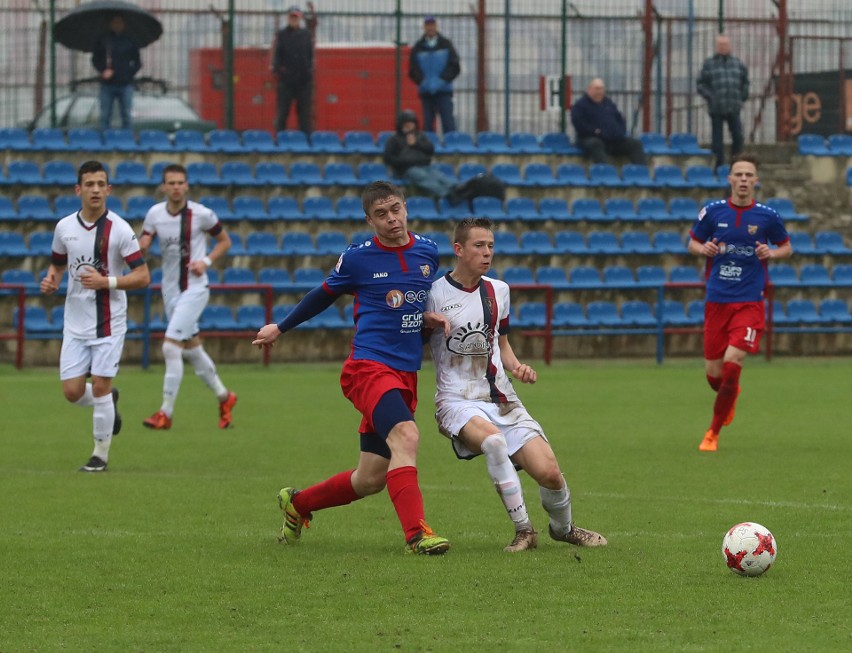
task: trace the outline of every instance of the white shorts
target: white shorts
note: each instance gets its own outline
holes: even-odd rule
[[[172,296],[164,297],[165,310],[168,321],[165,337],[177,341],[184,341],[189,340],[199,333],[199,319],[209,300],[210,291],[206,285],[195,285],[182,292]]]
[[[469,459],[481,454],[470,452],[458,438],[460,431],[473,417],[478,416],[497,426],[507,442],[507,449],[510,456],[514,454],[528,442],[537,437],[547,439],[540,424],[532,418],[520,401],[502,404],[479,401],[459,400],[450,402],[444,401],[437,406],[435,417],[441,433],[451,439],[454,450],[458,458]]]
[[[112,378],[117,375],[124,344],[125,334],[117,335],[93,339],[81,339],[70,337],[63,337],[60,359],[60,377],[62,381],[85,376],[90,373],[94,376]]]

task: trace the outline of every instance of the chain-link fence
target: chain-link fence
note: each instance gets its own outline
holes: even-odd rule
[[[694,85],[703,60],[712,54],[715,35],[722,30],[731,37],[733,51],[749,68],[752,92],[742,115],[747,134],[756,142],[773,142],[778,136],[777,79],[786,71],[799,80],[792,84],[788,137],[815,125],[801,114],[808,77],[820,80],[834,130],[849,128],[846,90],[852,33],[852,8],[847,0],[823,0],[724,2],[720,0],[601,0],[594,2],[555,0],[471,0],[468,4],[439,0],[330,1],[316,3],[316,91],[314,95],[314,128],[339,131],[362,129],[375,133],[392,128],[399,107],[420,109],[415,86],[408,78],[408,49],[422,34],[424,13],[436,15],[440,32],[452,40],[461,58],[461,73],[453,86],[457,128],[463,131],[533,132],[570,131],[570,120],[560,105],[560,85],[567,83],[569,101],[578,97],[592,77],[601,77],[634,133],[689,131],[708,142],[710,127]],[[273,35],[287,22],[285,0],[213,0],[204,8],[188,0],[141,0],[138,4],[155,15],[163,24],[163,37],[142,51],[143,75],[168,82],[168,93],[185,99],[200,116],[224,128],[273,130],[275,111],[275,80],[269,68]],[[30,125],[39,111],[47,111],[39,124],[50,124],[50,104],[69,94],[73,83],[94,75],[89,55],[52,43],[52,24],[79,4],[70,0],[9,0],[0,7],[0,127]],[[227,64],[233,46],[233,68]]]

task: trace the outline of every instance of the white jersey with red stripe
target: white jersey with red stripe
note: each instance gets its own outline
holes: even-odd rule
[[[68,266],[68,286],[66,296],[64,316],[64,336],[82,339],[91,339],[125,334],[127,329],[127,299],[125,291],[116,289],[93,290],[84,288],[80,280],[81,272],[93,270],[105,276],[120,276],[125,267],[135,268],[144,263],[136,236],[129,224],[114,212],[108,211],[93,223],[84,222],[78,212],[65,217],[56,225],[52,246],[52,264],[59,266]]]
[[[430,339],[431,352],[436,368],[437,387],[436,403],[460,399],[501,404],[520,401],[502,365],[498,338],[509,333],[510,298],[509,287],[505,282],[484,276],[475,288],[464,288],[448,274],[433,282],[426,310],[441,313],[449,320],[452,328],[450,336],[446,337],[442,330],[435,330]]]
[[[148,235],[156,235],[159,241],[162,258],[162,293],[167,297],[178,294],[191,286],[208,285],[207,274],[195,275],[188,270],[190,262],[203,259],[207,254],[208,235],[215,236],[222,230],[222,226],[215,212],[203,205],[189,200],[183,210],[173,215],[168,211],[166,202],[159,203],[150,208],[143,223],[142,232]]]

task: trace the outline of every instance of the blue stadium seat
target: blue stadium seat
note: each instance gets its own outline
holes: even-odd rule
[[[249,164],[244,162],[232,161],[225,161],[220,168],[220,175],[224,184],[228,184],[241,187],[254,187],[264,185],[261,181],[256,178]]]
[[[847,255],[852,254],[852,250],[844,244],[843,236],[839,232],[833,231],[820,231],[815,234],[814,243],[816,248],[819,253],[835,255]]]
[[[506,184],[510,186],[527,186],[528,184],[521,174],[519,166],[512,163],[497,163],[492,166],[491,173]]]
[[[723,189],[728,187],[728,183],[726,179],[719,179],[711,167],[702,165],[688,166],[685,173],[686,181],[689,186],[703,189],[715,190],[713,189]]]
[[[667,281],[666,270],[661,266],[657,265],[639,266],[636,271],[637,284],[641,285],[654,286],[664,285]]]
[[[809,220],[807,215],[797,213],[792,201],[787,198],[773,197],[765,200],[763,204],[775,210],[785,222],[803,222]]]
[[[49,231],[38,231],[30,233],[28,241],[29,256],[50,256],[52,251],[53,236],[53,232]]]
[[[683,254],[687,252],[686,245],[682,236],[678,232],[670,231],[660,231],[653,234],[652,241],[657,252],[662,254],[664,253]]]
[[[274,234],[266,232],[252,232],[246,237],[245,246],[246,252],[248,256],[278,256],[282,253],[277,240]]]
[[[766,302],[766,310],[767,320],[769,323],[770,308],[772,315],[771,323],[777,326],[783,326],[792,322],[788,317],[783,302],[774,299],[772,302]]]
[[[382,153],[382,149],[377,146],[370,132],[359,130],[351,130],[344,133],[343,140],[343,146],[347,152],[355,153],[365,155],[377,155]]]
[[[808,299],[795,299],[787,302],[786,308],[787,316],[792,323],[808,325],[817,325],[822,324],[828,320],[820,315],[812,301]]]
[[[313,240],[310,234],[303,232],[285,232],[281,239],[281,253],[285,256],[309,256],[316,255],[317,251]]]
[[[327,255],[338,256],[347,248],[350,243],[349,238],[340,231],[324,231],[318,233],[316,239],[316,250],[319,255]]]
[[[838,264],[833,267],[832,272],[832,280],[835,286],[852,286],[852,264]]]
[[[104,150],[101,134],[98,130],[87,128],[73,128],[68,130],[67,137],[67,148],[69,151],[92,152],[100,152]]]
[[[237,330],[241,328],[241,324],[235,319],[231,307],[222,305],[208,304],[203,310],[199,320],[199,326],[202,331],[218,331]]]
[[[281,303],[273,306],[273,321],[277,323],[281,321],[292,311],[296,304],[286,303]]]
[[[289,272],[285,269],[277,267],[266,267],[259,270],[258,275],[258,283],[271,285],[278,290],[288,288],[292,283],[292,278]]]
[[[243,219],[253,221],[261,221],[269,219],[270,217],[264,205],[263,201],[260,197],[251,195],[241,195],[235,197],[233,201],[233,212],[238,219]]]
[[[667,299],[662,301],[662,317],[664,325],[668,326],[683,327],[692,325],[690,318],[687,316],[684,304],[681,301]]]
[[[200,186],[210,186],[212,187],[225,185],[217,170],[215,165],[210,162],[191,162],[186,165],[188,180],[191,185]]]
[[[202,132],[191,130],[182,129],[175,131],[173,137],[173,142],[174,150],[180,152],[190,152],[203,153],[210,152],[211,148],[205,140]]]
[[[231,241],[231,245],[227,253],[228,256],[242,256],[246,255],[246,251],[243,242],[242,236],[238,233],[234,232],[234,233],[229,232],[228,234]],[[215,241],[211,241],[210,246],[211,250],[215,245]]]
[[[506,231],[498,231],[494,233],[494,249],[495,255],[499,257],[520,255],[525,253],[521,247],[517,237],[514,233]]]
[[[560,266],[541,266],[535,270],[536,281],[540,284],[549,285],[558,290],[563,289],[567,289],[569,285],[567,274],[564,267]]]
[[[226,222],[239,219],[232,210],[228,201],[225,197],[217,196],[201,196],[198,201],[202,204],[206,206],[214,212],[220,220]]]
[[[604,211],[608,221],[637,221],[638,217],[632,201],[630,199],[621,197],[610,198],[605,200]]]
[[[441,218],[437,210],[435,202],[431,197],[413,196],[406,199],[406,205],[409,219],[429,221],[436,221]],[[363,216],[363,211],[360,206],[359,201],[359,213]]]
[[[579,303],[573,302],[557,302],[553,308],[553,318],[552,323],[554,327],[561,328],[580,328],[592,326],[589,321],[584,312],[583,308]]]
[[[649,235],[645,232],[635,231],[621,233],[621,247],[623,252],[627,254],[633,254],[646,255],[655,253],[655,249],[651,242]]]
[[[380,180],[385,180],[389,178],[388,168],[384,164],[375,162],[364,162],[357,165],[357,177],[364,184]]]
[[[471,217],[474,215],[471,210],[469,202],[461,202],[457,204],[450,203],[446,196],[438,201],[439,212],[444,219],[455,220],[460,220],[467,217]]]
[[[323,284],[327,276],[325,272],[318,268],[303,268],[295,269],[293,280],[294,286],[301,290],[310,290]]]
[[[711,150],[701,147],[698,143],[697,138],[694,134],[688,133],[672,133],[669,139],[670,147],[675,150],[680,154],[694,156],[706,156],[712,154]]]
[[[474,143],[472,136],[468,133],[459,131],[451,132],[444,135],[443,151],[450,154],[474,154],[478,153],[477,147]]]
[[[852,135],[846,134],[833,134],[828,136],[827,141],[828,149],[832,155],[846,157],[852,156]]]
[[[297,221],[305,219],[305,215],[300,208],[296,199],[288,196],[277,196],[270,197],[267,203],[267,210],[271,219],[278,220],[286,220]]]
[[[636,281],[630,268],[622,265],[609,265],[604,267],[603,272],[603,281],[606,285],[615,286],[632,286],[636,285]]]
[[[38,128],[33,131],[31,136],[32,148],[37,151],[54,152],[63,152],[68,151],[68,146],[66,141],[64,132],[58,128]]]
[[[207,140],[210,151],[218,153],[231,154],[236,154],[244,152],[240,136],[236,131],[228,129],[214,129],[207,133]]]
[[[344,321],[339,309],[336,305],[331,305],[319,314],[307,321],[304,325],[308,328],[337,329],[345,328],[350,325]]]
[[[662,155],[671,156],[680,153],[676,149],[669,146],[664,135],[656,132],[647,132],[639,135],[639,139],[642,143],[645,154],[650,156],[657,155]]]
[[[122,199],[117,195],[109,195],[106,200],[106,205],[107,209],[116,213],[122,216],[124,215],[124,207]]]
[[[809,155],[820,156],[830,156],[831,152],[828,148],[824,137],[816,134],[800,134],[798,138],[798,146],[799,154],[805,156]]]
[[[149,173],[143,163],[131,160],[125,160],[119,162],[116,166],[114,174],[111,180],[112,184],[117,186],[128,185],[149,185],[150,181]]]
[[[26,186],[39,185],[43,184],[44,180],[38,164],[30,160],[12,160],[7,167],[7,178],[9,184],[18,184]]]
[[[810,234],[802,232],[788,232],[793,250],[796,254],[807,255],[816,254],[817,252]]]
[[[495,221],[504,221],[508,219],[508,215],[501,200],[495,197],[483,196],[473,198],[472,203],[472,210],[475,215],[489,218]]]
[[[251,305],[243,305],[238,307],[236,311],[236,320],[240,329],[247,330],[258,330],[267,323],[266,316],[266,310],[264,306],[257,304]]]
[[[535,134],[528,132],[512,132],[509,137],[509,143],[512,154],[535,154],[540,153],[542,149]]]
[[[63,331],[64,323],[64,305],[52,307],[50,314],[50,318],[51,330],[56,333],[60,333]],[[128,328],[132,327],[133,321],[128,319]]]
[[[24,321],[25,331],[29,333],[46,333],[53,332],[54,330],[48,318],[46,309],[40,306],[26,306],[24,309]],[[12,324],[15,328],[20,322],[18,306],[13,309]]]
[[[303,200],[302,209],[307,219],[333,221],[339,219],[339,217],[332,201],[329,197],[320,196],[308,197]]]
[[[250,268],[242,267],[229,267],[224,270],[222,277],[222,284],[252,284],[256,283],[255,273]]]
[[[693,266],[674,266],[669,272],[669,281],[672,283],[700,283],[703,281],[697,268]]]
[[[522,233],[520,240],[521,247],[524,253],[545,256],[553,255],[557,251],[552,242],[549,232],[533,230]]]
[[[852,323],[852,314],[850,314],[848,305],[845,300],[839,299],[822,299],[819,305],[819,313],[825,322],[830,322],[844,324],[848,324]]]
[[[267,154],[278,151],[278,148],[273,135],[268,131],[256,129],[250,129],[243,132],[242,137],[242,147],[243,151],[247,152]]]
[[[438,162],[432,164],[435,168],[439,170],[449,179],[455,182],[459,182],[459,177],[451,164]]]
[[[657,319],[653,312],[649,303],[645,301],[633,300],[623,302],[621,309],[621,318],[624,323],[631,326],[646,327],[652,327],[657,325]]]
[[[278,151],[282,152],[298,154],[306,154],[311,152],[311,146],[305,133],[297,130],[282,130],[277,133],[277,147]]]
[[[283,164],[275,162],[265,161],[257,163],[254,173],[256,181],[261,185],[284,187],[291,185],[291,181]]]
[[[831,278],[827,269],[823,264],[808,264],[801,266],[799,277],[801,286],[828,286],[833,285]],[[789,305],[788,312],[789,314]]]
[[[350,195],[346,195],[339,198],[334,206],[338,217],[342,220],[364,220],[364,214],[360,196]]]
[[[76,185],[77,179],[77,169],[71,162],[63,160],[52,160],[45,163],[42,170],[44,180],[44,184],[68,187]]]
[[[511,154],[512,150],[503,134],[491,131],[478,131],[476,142],[479,152],[485,154],[497,155],[502,154]]]
[[[695,199],[687,197],[673,197],[669,203],[669,212],[673,220],[678,220],[691,222],[695,222],[701,209]]]
[[[396,132],[392,130],[385,130],[378,133],[376,139],[376,143],[380,150],[384,151],[385,146],[390,137],[392,137]]]
[[[792,265],[781,263],[775,263],[768,267],[769,279],[773,285],[780,286],[793,286],[799,284],[798,274]]]
[[[24,240],[23,235],[17,232],[7,231],[2,231],[0,234],[0,255],[12,257],[26,257],[29,253],[27,245]]]
[[[311,148],[314,153],[341,154],[345,151],[342,143],[337,133],[333,131],[323,130],[317,130],[310,135]]]
[[[127,129],[112,128],[104,130],[102,135],[104,146],[105,151],[132,152],[138,152],[140,149],[133,130]]]
[[[610,301],[592,301],[587,305],[586,312],[590,324],[600,327],[613,327],[626,326],[625,322],[619,317],[618,309],[615,303]]]
[[[6,128],[0,128],[0,149],[5,149],[15,151],[33,151],[33,147],[30,138],[30,133],[21,128],[8,127]]]
[[[162,130],[156,129],[148,129],[139,131],[139,137],[138,146],[141,151],[150,152],[174,152],[174,146],[168,133]]]
[[[561,254],[584,255],[590,253],[584,237],[580,232],[569,230],[560,230],[555,233],[554,242],[557,253]]]
[[[458,178],[462,183],[469,179],[478,175],[487,173],[487,169],[484,164],[467,162],[459,165],[458,170]]]
[[[507,200],[505,206],[507,214],[510,219],[519,220],[530,222],[538,221],[544,219],[537,209],[534,200],[526,197],[515,197]]]
[[[7,284],[16,284],[28,286],[32,288],[37,287],[37,283],[33,274],[31,271],[23,269],[14,268],[10,269],[4,270],[0,276],[0,282]],[[0,253],[2,253],[2,243],[0,240]],[[2,233],[0,233],[0,238],[2,238]]]
[[[662,222],[671,220],[671,215],[668,210],[664,199],[657,197],[651,197],[647,198],[642,198],[637,201],[636,207],[637,219],[648,221]]]
[[[151,164],[150,169],[149,182],[148,180],[149,185],[157,186],[163,182],[163,173],[166,167],[176,162],[173,161],[160,161],[157,161]]]
[[[349,163],[338,163],[334,162],[326,164],[324,171],[324,176],[327,183],[339,186],[357,186],[364,185],[365,182],[357,177],[353,168]]]
[[[549,132],[542,135],[541,145],[542,149],[551,154],[568,155],[581,155],[583,152],[572,144],[567,134],[560,132]]]
[[[511,286],[515,286],[521,284],[535,284],[535,276],[531,268],[525,265],[511,265],[508,267],[503,269],[503,273],[500,278]]]
[[[12,202],[8,197],[0,196],[0,220],[6,221],[9,220],[14,220],[18,217]],[[74,196],[78,203],[79,205],[79,199]]]
[[[601,221],[605,220],[605,215],[602,210],[599,200],[592,198],[578,198],[573,201],[571,214],[574,220],[597,221]]]
[[[350,239],[352,243],[359,244],[364,243],[373,239],[375,233],[372,231],[361,230],[353,233]]]
[[[591,266],[577,266],[572,268],[569,274],[569,281],[571,285],[584,287],[595,286],[600,286],[602,282],[598,269]]]
[[[698,325],[704,323],[705,304],[704,300],[692,300],[687,303],[686,310],[687,318],[691,324]]]
[[[624,185],[631,187],[642,188],[655,188],[660,185],[651,177],[649,166],[642,164],[625,164],[622,168],[621,172]]]
[[[308,186],[324,186],[326,183],[317,164],[305,161],[299,161],[294,163],[290,167],[290,178],[294,184]]]
[[[42,221],[54,221],[56,216],[47,198],[40,195],[23,195],[19,197],[17,205],[17,211],[20,217],[26,219]]]
[[[568,222],[574,219],[569,210],[568,205],[566,200],[560,198],[544,197],[539,202],[539,211],[543,219],[548,220],[553,220],[557,222]]]
[[[584,166],[576,164],[564,164],[558,165],[555,176],[557,185],[561,186],[580,187],[585,187],[590,185]]]
[[[439,256],[450,256],[454,254],[454,250],[449,237],[445,232],[426,232],[421,235],[435,242],[438,248]]]
[[[678,166],[668,165],[661,165],[654,168],[654,176],[655,180],[658,184],[667,188],[687,188],[691,186],[685,179],[681,170]]]
[[[543,163],[530,163],[524,168],[523,177],[526,186],[533,187],[548,188],[558,185],[550,165]]]
[[[610,188],[619,187],[619,188],[627,186],[621,178],[616,167],[614,165],[602,163],[595,163],[590,166],[589,173],[589,185]]]
[[[614,233],[607,231],[594,231],[589,232],[586,239],[589,251],[591,254],[611,256],[622,253],[622,251],[617,237]]]
[[[515,325],[521,328],[543,328],[547,322],[547,310],[544,302],[525,302],[518,307],[517,318]]]

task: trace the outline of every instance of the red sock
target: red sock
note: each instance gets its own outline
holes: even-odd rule
[[[389,471],[386,476],[388,493],[396,511],[404,532],[406,541],[410,540],[422,532],[421,522],[424,518],[424,511],[422,495],[418,484],[417,469],[413,466],[405,466]]]
[[[346,505],[361,498],[354,490],[351,483],[351,476],[355,470],[349,470],[338,474],[322,482],[300,491],[293,500],[293,505],[300,515],[307,518],[314,511],[337,506]]]
[[[720,388],[722,381],[722,377],[715,377],[708,374],[706,377],[709,384],[712,389],[717,392]]]
[[[722,381],[714,404],[713,419],[710,427],[713,432],[719,433],[723,424],[729,413],[737,397],[737,392],[741,370],[741,366],[735,363],[728,362],[723,364],[722,373]]]

